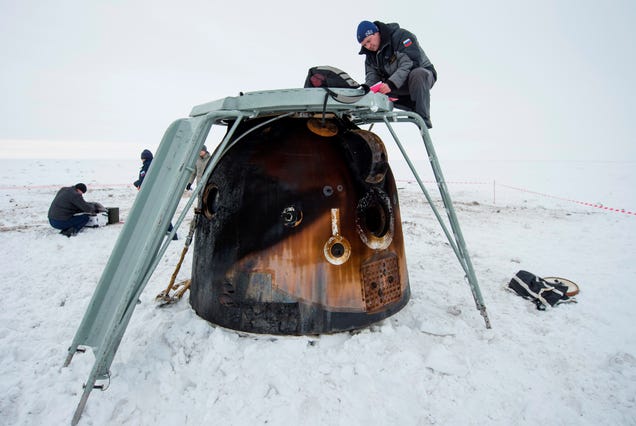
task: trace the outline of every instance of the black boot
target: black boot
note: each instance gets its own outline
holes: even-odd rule
[[[69,238],[76,235],[76,232],[74,228],[72,226],[61,231],[60,230],[60,234],[67,236]]]

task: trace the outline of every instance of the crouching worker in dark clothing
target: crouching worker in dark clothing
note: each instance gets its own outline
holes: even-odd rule
[[[365,82],[370,88],[380,83],[376,91],[383,94],[398,98],[394,103],[397,108],[408,110],[413,110],[421,116],[428,128],[432,128],[430,116],[430,91],[437,79],[437,72],[429,59],[423,50],[414,34],[402,28],[396,23],[389,23],[362,21],[357,28],[357,39],[361,46],[360,55],[365,55]]]
[[[87,190],[86,184],[79,183],[72,187],[64,187],[59,190],[51,204],[48,213],[49,222],[53,228],[60,229],[60,233],[69,237],[76,235],[79,230],[83,228],[89,220],[89,216],[105,210],[99,203],[91,203],[87,202],[83,199],[83,195]]]

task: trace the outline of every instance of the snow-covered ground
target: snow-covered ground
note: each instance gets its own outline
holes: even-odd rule
[[[196,316],[186,299],[159,309],[153,299],[167,284],[183,247],[183,239],[171,244],[143,293],[113,363],[110,387],[104,392],[92,391],[80,425],[201,425],[205,424],[344,425],[538,425],[636,425],[636,285],[636,216],[578,204],[570,200],[597,203],[634,212],[634,163],[490,163],[441,161],[492,324],[487,330],[474,304],[457,259],[418,187],[406,179],[399,182],[412,300],[395,316],[357,332],[305,337],[280,337],[248,335],[214,326]],[[57,188],[83,181],[90,187],[85,199],[118,208],[124,221],[137,192],[131,185],[140,164],[135,160],[0,160],[0,348],[0,423],[6,425],[68,425],[94,361],[93,353],[77,354],[68,368],[61,366],[121,228],[120,224],[86,230],[69,240],[50,227],[45,216]],[[543,276],[562,276],[579,283],[581,290],[576,302],[540,312],[529,302],[506,290],[507,282],[521,268]],[[178,279],[188,278],[191,251]],[[428,185],[435,200],[440,199],[433,185]]]

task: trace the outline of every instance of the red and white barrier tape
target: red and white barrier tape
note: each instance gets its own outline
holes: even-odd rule
[[[511,189],[519,191],[561,200],[571,202],[578,204],[613,212],[622,213],[636,216],[636,212],[630,211],[628,210],[609,207],[596,203],[591,203],[555,196],[548,194],[538,192],[499,183],[498,185]]]
[[[599,209],[636,216],[636,212],[628,210],[609,207],[596,203],[580,202],[582,201],[555,196],[526,189],[512,186],[495,182],[471,181],[446,181],[445,184],[463,184],[486,185],[500,186],[519,191],[561,200]],[[402,182],[413,183],[417,181],[411,179],[406,180],[397,180]],[[423,183],[433,184],[437,185],[436,181],[427,180],[429,181],[423,181]]]

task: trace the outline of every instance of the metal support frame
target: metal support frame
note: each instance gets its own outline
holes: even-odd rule
[[[373,93],[364,94],[355,89],[333,89],[330,94],[318,89],[290,89],[247,93],[237,97],[230,97],[194,107],[189,118],[176,120],[166,131],[141,190],[137,196],[70,347],[64,365],[68,366],[76,352],[84,352],[85,345],[93,348],[95,362],[72,420],[72,425],[77,425],[90,393],[96,386],[97,380],[108,377],[111,364],[142,292],[180,225],[204,186],[197,184],[171,232],[167,232],[198,155],[212,126],[233,124],[212,155],[201,182],[206,182],[225,152],[231,147],[230,142],[242,119],[274,114],[272,121],[291,114],[333,113],[338,116],[346,115],[358,123],[384,122],[389,129],[441,225],[466,274],[476,304],[490,327],[485,307],[452,203],[429,135],[423,120],[415,113],[404,112],[396,113],[385,95]],[[414,122],[420,129],[449,219],[454,236],[453,240],[389,121],[389,117],[394,121]]]
[[[83,394],[74,414],[71,425],[76,425],[80,418],[90,393],[98,380],[109,376],[109,369],[142,291],[155,269],[202,187],[196,188],[171,232],[167,232],[171,219],[174,214],[193,168],[196,158],[204,143],[212,123],[215,119],[232,117],[236,119],[235,125],[219,145],[219,149],[211,159],[207,175],[214,167],[245,113],[237,112],[218,114],[210,113],[203,117],[176,120],[166,132],[151,166],[118,239],[78,330],[68,351],[64,366],[69,365],[75,353],[82,352],[79,346],[89,346],[93,348],[96,360],[84,388]]]
[[[465,278],[469,285],[477,309],[483,317],[487,328],[491,328],[490,322],[472,263],[447,186],[428,130],[422,118],[416,113],[404,111],[395,111],[391,114],[366,114],[364,120],[382,120],[386,125],[435,215],[447,238],[465,274]],[[431,197],[389,120],[397,122],[409,122],[414,124],[419,128],[437,184],[453,235],[449,231]]]

